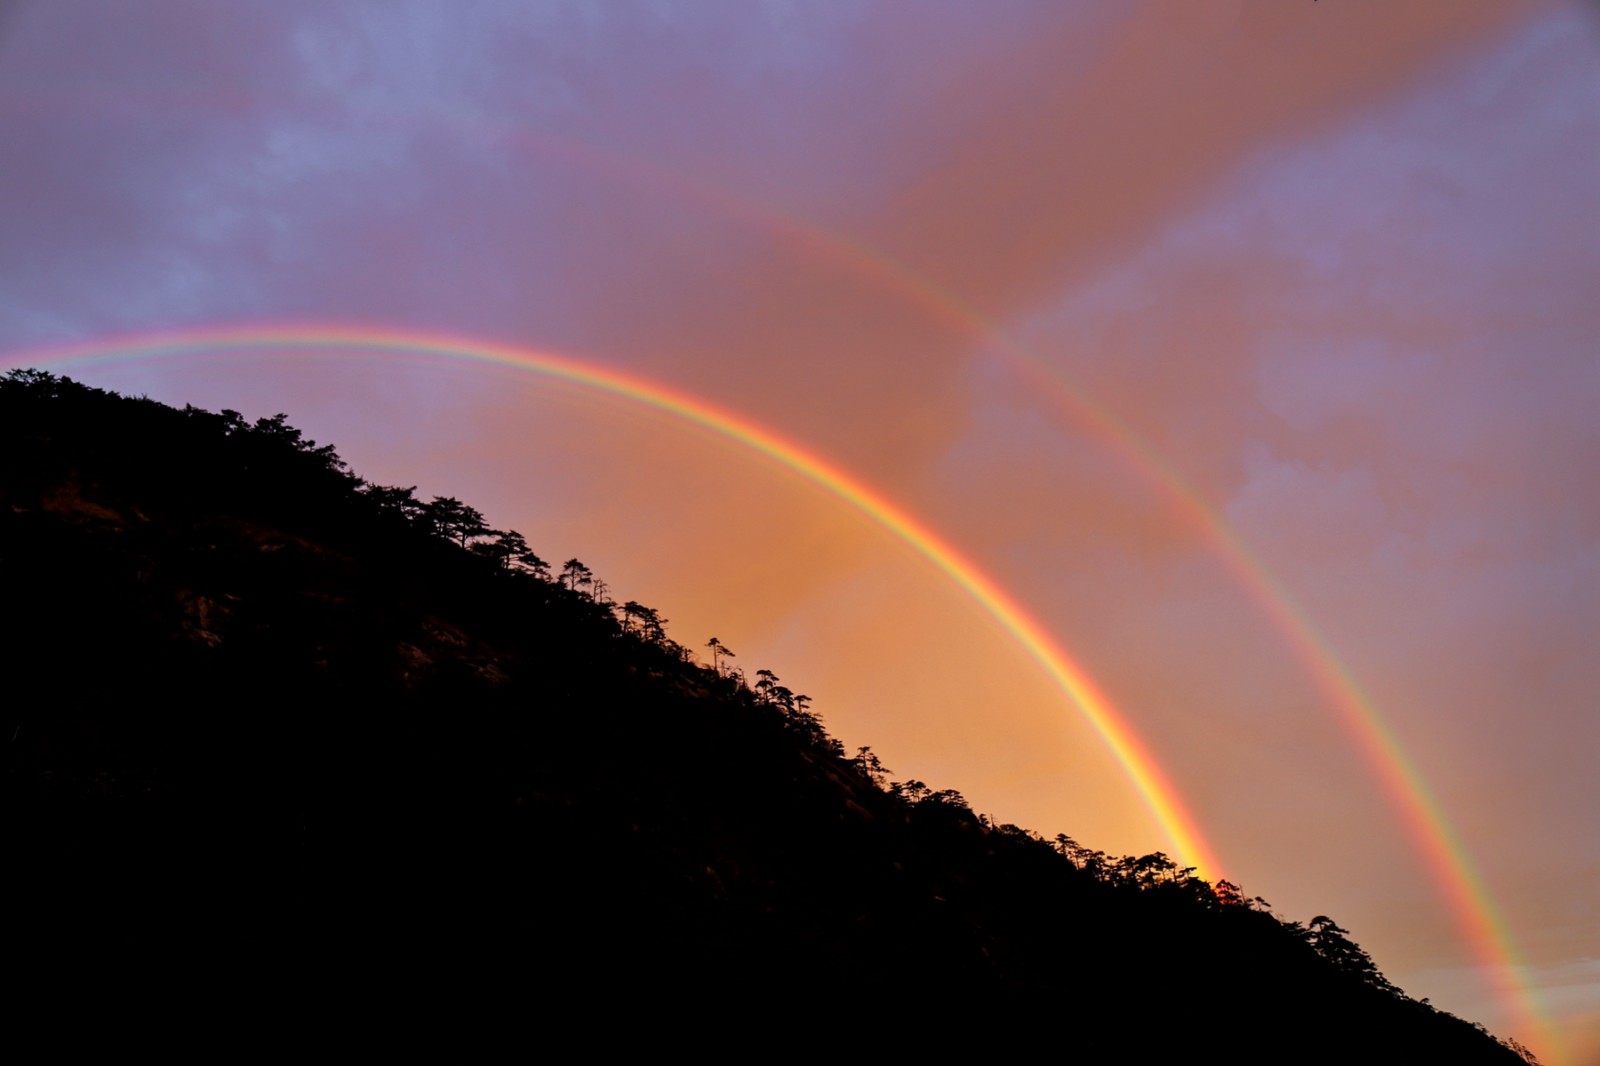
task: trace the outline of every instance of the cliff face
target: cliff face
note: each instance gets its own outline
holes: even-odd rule
[[[1160,1061],[1210,1043],[1234,1062],[1521,1062],[1481,1031],[1330,963],[1312,936],[1156,861],[1110,865],[972,813],[956,793],[888,792],[862,757],[849,760],[787,689],[752,687],[699,665],[662,634],[551,575],[535,556],[462,547],[497,531],[459,536],[353,476],[280,420],[257,423],[116,397],[36,374],[0,385],[0,593],[3,597],[11,866],[18,919],[12,969],[73,1002],[148,1006],[226,1001],[243,1010],[375,996],[417,1011],[538,1040],[578,1028],[578,1006],[631,1017],[648,1011],[684,1042],[759,1019],[789,1035],[837,1023],[878,1052],[1052,1046],[1070,1060]]]

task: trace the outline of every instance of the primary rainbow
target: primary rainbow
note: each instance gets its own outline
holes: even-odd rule
[[[1019,642],[1053,682],[1075,704],[1111,752],[1183,865],[1195,868],[1200,877],[1215,880],[1223,867],[1159,765],[1122,715],[1077,662],[1010,595],[953,546],[875,488],[825,458],[764,427],[698,397],[637,375],[565,355],[447,335],[344,325],[308,324],[206,328],[129,336],[8,354],[3,361],[16,367],[86,364],[241,349],[329,349],[446,357],[533,372],[618,397],[676,417],[750,449],[851,505],[949,577]]]

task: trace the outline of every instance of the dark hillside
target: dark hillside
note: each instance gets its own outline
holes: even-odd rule
[[[534,1047],[616,1017],[607,1041],[721,1044],[735,1032],[771,1024],[764,1041],[835,1040],[869,1054],[1037,1047],[1069,1061],[1161,1062],[1210,1049],[1237,1062],[1516,1063],[1523,1060],[1475,1027],[1402,996],[1333,922],[1286,923],[1224,883],[1215,889],[1158,855],[1122,860],[980,817],[956,793],[887,782],[867,752],[848,758],[798,696],[765,673],[755,683],[701,665],[664,634],[649,608],[596,601],[590,573],[575,559],[558,572],[464,504],[366,484],[284,422],[164,407],[28,372],[0,381],[0,601],[4,608],[9,876],[18,916],[7,969],[65,1006],[228,1003],[292,1028],[332,1005],[379,1000],[393,1016],[513,1033]]]

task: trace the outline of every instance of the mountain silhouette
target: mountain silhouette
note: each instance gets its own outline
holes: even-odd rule
[[[601,580],[576,558],[557,569],[462,501],[366,483],[280,417],[255,420],[116,395],[35,370],[0,379],[0,591],[4,622],[12,970],[30,1003],[88,1018],[230,1019],[230,1033],[359,1040],[361,1048],[402,1049],[426,1031],[460,1048],[492,1037],[518,1049],[675,1049],[730,1054],[1047,1054],[1070,1062],[1521,1063],[1524,1056],[1476,1026],[1403,995],[1330,917],[1291,923],[1225,881],[1213,887],[1160,854],[1119,858],[981,816],[956,791],[894,781],[869,749],[846,753],[801,696],[766,669],[747,678],[730,648],[713,639],[709,666],[671,639],[654,608],[611,602]]]

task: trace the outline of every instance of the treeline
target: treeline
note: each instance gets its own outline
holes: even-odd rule
[[[138,507],[165,506],[180,514],[224,513],[293,527],[295,534],[409,572],[430,566],[447,575],[458,596],[492,599],[502,611],[559,620],[529,633],[597,637],[598,644],[570,641],[591,670],[615,669],[673,690],[678,708],[709,707],[782,736],[816,779],[836,782],[847,805],[911,840],[936,839],[998,867],[1027,873],[1023,883],[1062,886],[1078,899],[1101,899],[1116,914],[1136,900],[1141,912],[1218,925],[1270,956],[1322,967],[1332,979],[1376,993],[1409,1011],[1442,1014],[1405,996],[1342,927],[1323,914],[1306,923],[1279,918],[1266,901],[1225,880],[1212,884],[1162,853],[1117,857],[1086,847],[1063,833],[1050,838],[974,811],[961,792],[897,779],[868,746],[852,754],[829,735],[809,696],[791,689],[769,668],[745,674],[734,651],[714,636],[703,644],[710,663],[670,637],[661,612],[632,600],[617,602],[606,582],[575,557],[554,568],[514,529],[495,529],[480,511],[454,497],[417,498],[417,488],[375,485],[354,474],[333,447],[308,439],[281,414],[252,421],[231,410],[176,409],[142,398],[127,398],[39,370],[14,370],[0,377],[0,432],[8,452],[12,493],[47,498],[57,484],[93,474],[110,482],[125,477],[141,486]],[[944,874],[950,884],[966,884],[970,874]],[[550,683],[551,691],[568,692],[570,682]],[[1505,1045],[1533,1061],[1513,1040]],[[592,646],[611,649],[597,659]]]
[[[487,575],[525,585],[543,600],[558,598],[588,609],[586,621],[600,624],[658,671],[674,670],[701,687],[768,717],[812,752],[901,805],[909,818],[943,812],[1019,845],[1050,852],[1086,879],[1115,890],[1162,894],[1201,908],[1245,910],[1320,955],[1343,974],[1384,991],[1403,995],[1333,920],[1321,915],[1306,925],[1278,920],[1261,897],[1249,898],[1225,879],[1214,886],[1161,853],[1115,857],[1084,847],[1063,833],[1048,842],[1039,834],[974,813],[957,789],[933,789],[919,780],[896,781],[868,746],[848,757],[843,744],[828,734],[809,696],[790,689],[771,669],[757,669],[751,683],[742,669],[728,664],[737,654],[714,636],[707,643],[713,663],[700,665],[694,652],[667,635],[667,620],[656,610],[633,601],[615,602],[605,582],[578,558],[568,559],[557,572],[531,549],[520,531],[493,529],[479,510],[452,497],[417,498],[417,488],[372,484],[352,472],[333,446],[310,440],[281,414],[250,421],[231,409],[216,413],[188,405],[179,411],[142,398],[132,400],[42,370],[11,370],[0,381],[0,402],[13,431],[26,422],[29,407],[62,405],[106,409],[129,403],[150,406],[145,415],[162,417],[172,445],[209,468],[213,489],[228,497],[230,487],[245,487],[251,503],[294,504],[293,510],[326,521],[336,515],[339,530],[369,549],[382,540],[423,541],[464,552]],[[102,424],[109,429],[124,420],[108,417]]]

